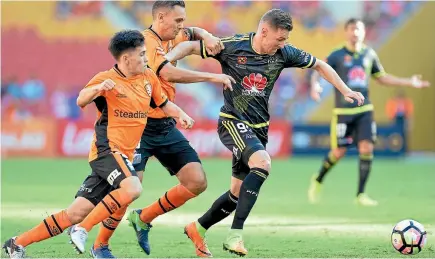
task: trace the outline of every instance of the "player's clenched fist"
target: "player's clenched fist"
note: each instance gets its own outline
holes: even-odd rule
[[[111,79],[107,79],[102,82],[102,83],[97,86],[97,90],[100,91],[107,91],[111,90],[115,87],[116,83],[112,80]]]
[[[184,112],[180,115],[179,119],[180,123],[182,127],[182,128],[186,129],[190,129],[194,126],[193,125],[195,122],[192,118],[185,113]]]

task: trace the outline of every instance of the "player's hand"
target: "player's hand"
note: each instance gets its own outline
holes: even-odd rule
[[[116,84],[113,80],[109,79],[107,79],[104,81],[96,87],[96,90],[101,91],[108,91],[113,89],[116,85]]]
[[[348,102],[353,104],[355,99],[358,103],[358,106],[360,106],[365,103],[364,102],[365,99],[363,95],[359,92],[354,91],[350,90],[350,91],[344,94],[344,99]]]
[[[165,56],[166,54],[166,53],[162,47],[156,47],[156,53],[159,55]]]
[[[319,95],[323,92],[323,88],[322,88],[319,83],[316,83],[311,86],[310,93],[311,98],[317,102],[319,102],[321,100],[321,96]]]
[[[233,83],[235,84],[236,82],[233,77],[230,76],[225,74],[216,74],[216,81],[214,82],[221,83],[222,83],[225,90],[228,89],[231,91],[233,91],[232,84]]]
[[[212,56],[214,56],[220,53],[224,48],[224,46],[220,38],[210,35],[210,36],[203,39],[205,48],[206,48],[208,54]]]
[[[423,81],[421,75],[413,75],[411,78],[411,83],[412,87],[417,88],[423,88],[428,87],[430,86],[430,82],[426,81]]]
[[[193,126],[195,122],[192,118],[185,113],[183,112],[178,119],[183,129],[191,129]]]

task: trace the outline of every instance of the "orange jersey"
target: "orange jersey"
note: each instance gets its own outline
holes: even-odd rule
[[[147,51],[146,53],[148,60],[148,65],[158,76],[160,71],[168,62],[163,56],[157,53],[157,48],[159,47],[163,49],[167,53],[171,50],[178,44],[184,41],[188,41],[193,39],[193,32],[188,28],[181,30],[174,40],[167,41],[163,41],[157,33],[150,28],[143,32],[145,39],[145,43]],[[176,90],[175,89],[175,84],[167,81],[159,77],[163,90],[166,95],[170,101],[174,102]],[[152,109],[149,114],[149,117],[154,118],[165,118],[166,116],[161,109],[157,108],[158,109]],[[171,63],[172,65],[176,66],[176,61]]]
[[[156,75],[151,69],[147,69],[143,74],[130,78],[126,78],[124,74],[116,66],[108,71],[101,72],[92,78],[85,88],[95,86],[109,78],[115,82],[115,88],[109,91],[102,91],[100,95],[94,101],[98,110],[95,125],[95,131],[89,155],[89,162],[95,159],[101,154],[105,154],[109,152],[120,152],[125,155],[132,161],[135,148],[138,144],[145,128],[150,107],[161,107],[167,103],[168,99],[163,92],[159,81]]]

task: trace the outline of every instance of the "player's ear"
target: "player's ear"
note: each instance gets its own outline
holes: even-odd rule
[[[157,18],[160,23],[163,23],[165,14],[162,12],[158,12],[157,17]]]
[[[267,37],[268,32],[268,28],[264,27],[263,26],[261,33],[263,37]]]

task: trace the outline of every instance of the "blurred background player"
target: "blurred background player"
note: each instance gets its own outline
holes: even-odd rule
[[[12,258],[24,258],[26,246],[61,234],[66,227],[82,222],[79,227],[73,227],[71,231],[71,238],[80,253],[84,251],[84,241],[88,232],[94,224],[99,222],[122,207],[126,206],[139,196],[142,190],[141,184],[131,163],[135,148],[146,125],[146,115],[151,106],[163,108],[169,115],[179,118],[182,123],[191,127],[194,121],[179,108],[167,99],[163,93],[156,77],[152,71],[146,68],[146,62],[144,38],[140,31],[132,30],[117,32],[110,42],[109,50],[118,63],[112,69],[99,73],[81,90],[77,100],[77,105],[83,108],[94,101],[98,111],[98,115],[95,125],[94,137],[89,154],[89,163],[93,171],[84,181],[76,195],[76,199],[67,209],[50,216],[34,228],[16,237],[11,238],[4,243],[3,248],[8,256]]]
[[[221,142],[233,153],[231,186],[230,190],[221,195],[206,213],[195,222],[188,224],[185,228],[185,232],[195,245],[197,255],[201,257],[211,257],[205,238],[206,231],[213,225],[227,217],[235,210],[235,214],[231,229],[223,244],[224,250],[244,257],[248,252],[244,245],[242,234],[244,224],[257,199],[262,185],[270,174],[271,166],[271,158],[265,147],[268,141],[269,117],[269,98],[274,87],[275,82],[284,68],[292,67],[301,68],[312,68],[316,70],[342,93],[345,100],[359,106],[365,101],[361,93],[355,92],[346,86],[337,74],[329,65],[306,52],[286,43],[293,28],[292,19],[289,13],[278,9],[272,9],[265,13],[261,19],[256,33],[240,34],[222,39],[225,47],[219,54],[213,56],[221,65],[224,73],[233,77],[236,81],[233,91],[225,90],[223,92],[225,102],[221,109],[218,125],[218,132]],[[200,55],[204,58],[211,56],[207,52],[203,41],[181,43],[165,56],[170,61],[178,60],[190,54]]]
[[[371,75],[383,85],[394,86],[407,86],[415,88],[429,87],[430,83],[426,81],[422,81],[420,75],[414,75],[409,78],[400,78],[385,72],[375,51],[364,44],[365,32],[365,25],[360,19],[352,18],[345,23],[346,41],[345,45],[333,51],[327,58],[327,63],[335,70],[351,89],[362,92],[366,100],[363,106],[359,107],[354,104],[344,101],[339,92],[335,90],[335,107],[332,120],[330,133],[331,139],[331,150],[324,159],[318,175],[312,177],[311,184],[308,191],[308,198],[311,203],[317,203],[324,178],[329,171],[345,154],[348,147],[357,145],[359,154],[359,183],[357,192],[356,203],[365,206],[375,206],[379,203],[368,196],[365,192],[366,183],[372,166],[374,143],[376,139],[376,124],[373,118],[374,107],[369,98],[369,80]],[[319,85],[319,77],[317,73],[313,73],[311,80],[311,95],[313,99],[319,100],[322,89]]]
[[[196,152],[176,126],[175,120],[165,114],[162,110],[157,108],[150,111],[146,128],[138,145],[133,163],[140,179],[142,179],[144,169],[150,157],[155,156],[162,165],[169,171],[170,175],[174,175],[179,179],[179,184],[170,189],[151,205],[141,210],[132,210],[128,216],[130,222],[136,232],[139,244],[146,254],[150,254],[150,247],[148,237],[152,221],[157,217],[181,206],[190,199],[194,198],[205,190],[207,185],[206,177],[199,158]],[[184,1],[155,1],[152,7],[153,24],[143,32],[146,39],[148,66],[157,74],[164,93],[168,96],[169,100],[174,101],[176,91],[174,83],[191,83],[207,81],[222,84],[224,88],[231,88],[231,77],[227,75],[192,71],[175,67],[177,62],[170,63],[161,55],[156,52],[163,51],[167,52],[182,41],[203,40],[208,51],[215,54],[221,51],[223,46],[220,40],[201,28],[194,27],[184,28],[186,17],[185,5]],[[102,222],[99,233],[91,250],[92,256],[106,258],[113,257],[108,245],[110,238],[124,215],[127,208],[126,207]]]

